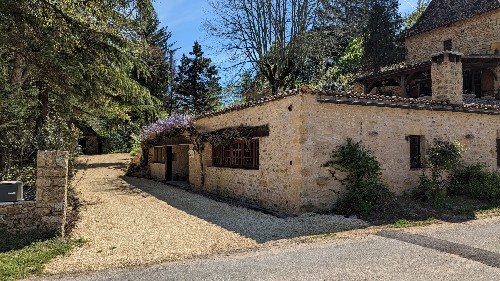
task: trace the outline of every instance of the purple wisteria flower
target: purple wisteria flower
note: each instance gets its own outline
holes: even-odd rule
[[[155,122],[149,125],[144,127],[141,133],[138,138],[142,143],[146,142],[151,141],[159,137],[166,136],[171,136],[193,127],[194,127],[193,121],[193,117],[190,115],[173,115],[166,118],[159,119]]]

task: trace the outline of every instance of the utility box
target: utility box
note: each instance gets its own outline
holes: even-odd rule
[[[0,181],[0,202],[11,202],[22,201],[23,199],[23,183],[19,181]]]

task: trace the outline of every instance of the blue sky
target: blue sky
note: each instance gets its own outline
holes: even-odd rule
[[[222,57],[209,48],[214,45],[214,40],[208,37],[202,30],[202,21],[210,16],[210,9],[207,0],[155,0],[154,5],[160,19],[162,26],[168,26],[168,30],[172,33],[172,42],[175,42],[175,47],[180,48],[176,53],[176,57],[180,58],[183,53],[188,53],[191,49],[195,39],[200,43],[207,56],[212,58],[216,64],[218,64],[217,57]],[[416,4],[417,0],[400,0],[400,10],[403,14],[407,14],[411,12]]]

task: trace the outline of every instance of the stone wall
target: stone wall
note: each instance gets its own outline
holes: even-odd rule
[[[260,138],[260,170],[250,170],[213,167],[211,161],[211,146],[207,143],[203,155],[205,178],[205,185],[201,186],[199,154],[193,153],[190,157],[190,184],[209,192],[248,202],[272,210],[291,215],[312,211],[322,211],[331,209],[336,201],[338,192],[342,190],[341,184],[334,181],[326,168],[320,166],[329,159],[329,154],[335,147],[344,143],[349,138],[363,142],[372,150],[384,169],[383,178],[393,192],[400,193],[416,188],[422,169],[410,169],[408,135],[420,135],[424,141],[424,149],[437,141],[459,141],[467,148],[463,159],[469,163],[481,163],[492,169],[499,169],[496,164],[496,139],[500,137],[500,116],[493,115],[446,111],[424,110],[326,103],[319,103],[317,95],[297,95],[242,110],[197,120],[197,124],[209,131],[242,124],[253,126],[269,123],[269,136]]]
[[[234,198],[254,204],[264,208],[288,214],[300,214],[301,158],[300,150],[302,139],[302,134],[299,130],[298,124],[302,123],[304,117],[302,113],[301,103],[303,96],[293,96],[256,106],[211,117],[202,118],[196,121],[197,126],[203,131],[211,131],[224,128],[242,125],[257,126],[269,124],[269,136],[259,138],[260,151],[259,156],[260,168],[255,170],[213,167],[211,162],[212,150],[210,145],[206,144],[203,154],[203,158],[205,170],[205,186],[201,186],[201,175],[199,155],[195,152],[189,159],[189,181],[191,185],[202,189],[206,191]]]
[[[165,164],[159,163],[150,163],[150,167],[151,177],[156,180],[161,181],[165,180],[165,173],[166,167],[165,169]]]
[[[467,19],[448,26],[442,27],[423,33],[405,39],[405,44],[408,51],[406,58],[406,63],[411,64],[429,60],[432,54],[444,51],[443,41],[452,39],[453,50],[458,51],[466,55],[489,54],[494,54],[495,50],[495,44],[500,43],[500,9]]]
[[[150,148],[149,149],[149,156],[148,158],[150,170],[150,174],[153,179],[161,181],[165,180],[165,163],[155,163],[154,160],[154,148],[152,147]]]
[[[423,170],[410,168],[410,145],[407,137],[414,134],[422,137],[424,151],[436,141],[459,141],[467,148],[463,159],[468,163],[481,163],[494,170],[499,170],[497,163],[496,139],[500,137],[500,115],[462,112],[432,108],[423,105],[411,110],[407,104],[384,106],[375,102],[368,106],[335,102],[335,98],[329,102],[318,101],[319,95],[307,94],[296,94],[272,101],[241,109],[213,115],[196,120],[196,127],[203,133],[236,126],[257,126],[269,124],[269,136],[259,138],[259,170],[219,167],[212,166],[212,146],[205,142],[202,157],[195,151],[193,145],[173,147],[174,154],[188,160],[189,183],[193,188],[247,202],[270,210],[289,215],[296,215],[304,212],[329,210],[335,205],[338,192],[343,190],[341,184],[334,181],[326,168],[320,166],[329,159],[329,154],[337,146],[346,142],[347,138],[364,142],[373,152],[383,167],[383,178],[391,190],[399,194],[414,189]],[[164,175],[164,168],[157,172]]]
[[[38,151],[37,160],[36,201],[0,203],[0,230],[1,230],[13,235],[33,232],[37,232],[38,234],[64,236],[64,229],[66,221],[67,195],[68,157],[68,152],[54,151]]]
[[[320,166],[329,159],[329,153],[337,146],[345,143],[347,138],[351,138],[356,141],[363,141],[366,146],[373,150],[383,169],[383,178],[391,190],[399,194],[412,189],[417,186],[422,169],[410,169],[410,147],[406,137],[410,135],[421,135],[425,141],[424,148],[433,144],[435,140],[446,141],[452,141],[457,140],[465,146],[464,160],[468,163],[481,163],[493,170],[499,170],[497,163],[496,139],[500,137],[500,116],[496,115],[478,114],[458,112],[409,109],[327,103],[319,103],[316,96],[309,95],[304,97],[304,120],[302,127],[304,141],[300,152],[303,156],[301,175],[302,176],[301,203],[303,211],[318,210],[326,210],[332,207],[336,199],[336,191],[343,190],[338,182],[333,181],[327,169]]]
[[[432,81],[432,99],[440,101],[449,101],[453,104],[463,104],[463,78],[462,71],[461,54],[456,54],[448,52],[443,52],[433,56],[432,59],[431,71]]]

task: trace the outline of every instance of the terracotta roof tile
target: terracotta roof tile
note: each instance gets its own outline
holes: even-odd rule
[[[198,119],[220,115],[233,111],[237,111],[257,106],[288,97],[302,94],[313,95],[317,96],[319,102],[359,105],[368,105],[386,107],[406,108],[413,109],[444,110],[450,111],[467,112],[495,114],[500,114],[500,105],[496,104],[490,104],[477,102],[473,103],[467,103],[460,105],[455,105],[445,101],[436,101],[424,98],[406,98],[393,96],[373,95],[350,92],[342,92],[318,90],[313,90],[306,87],[300,89],[284,91],[276,95],[270,96],[254,101],[238,105],[232,106],[220,110],[209,112],[198,116],[194,119]]]

